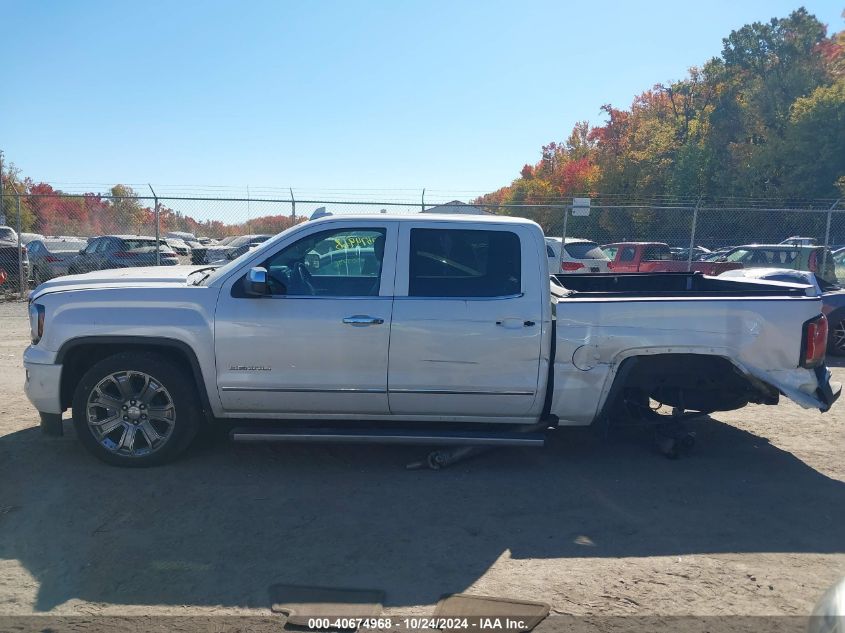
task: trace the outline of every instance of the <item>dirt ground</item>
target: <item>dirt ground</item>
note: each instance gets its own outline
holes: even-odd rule
[[[29,337],[24,304],[0,305],[0,615],[48,614],[269,614],[268,586],[280,583],[383,589],[391,614],[426,614],[443,593],[459,592],[547,601],[559,614],[719,615],[806,615],[826,588],[845,573],[845,402],[825,416],[787,403],[774,407],[754,406],[697,423],[698,444],[693,454],[674,462],[654,454],[646,435],[639,432],[603,439],[587,430],[558,431],[546,449],[503,449],[442,471],[407,471],[404,465],[426,454],[421,448],[234,445],[225,440],[203,439],[178,463],[153,469],[130,470],[108,467],[84,453],[67,421],[64,438],[42,437],[36,413],[24,396],[21,355]],[[837,380],[845,380],[845,369],[836,369]]]

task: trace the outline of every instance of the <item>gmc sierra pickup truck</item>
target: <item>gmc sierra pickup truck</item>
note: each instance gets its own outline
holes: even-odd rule
[[[517,444],[539,428],[636,422],[664,424],[687,414],[735,409],[750,403],[775,404],[781,393],[806,408],[827,410],[840,393],[824,364],[827,328],[817,291],[809,286],[708,277],[694,273],[568,275],[550,278],[543,231],[531,221],[503,216],[332,216],[296,225],[221,267],[169,267],[108,270],[50,280],[30,293],[31,344],[25,352],[26,390],[46,433],[61,434],[61,414],[70,408],[79,440],[98,458],[115,465],[140,466],[170,461],[186,448],[202,425],[230,424],[236,441],[369,441],[444,444]],[[680,415],[657,415],[660,404]]]

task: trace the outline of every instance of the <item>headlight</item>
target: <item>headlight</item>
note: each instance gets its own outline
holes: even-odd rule
[[[45,313],[45,309],[43,305],[32,303],[29,304],[29,313],[31,332],[31,340],[33,345],[37,344],[41,339],[44,331]]]

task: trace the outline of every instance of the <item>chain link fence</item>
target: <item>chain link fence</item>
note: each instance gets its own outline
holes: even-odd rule
[[[3,191],[0,221],[0,291],[8,298],[23,298],[32,285],[59,275],[86,271],[94,267],[219,263],[238,255],[255,243],[323,212],[334,214],[484,213],[528,218],[538,223],[549,237],[590,239],[600,245],[623,242],[657,242],[669,245],[677,259],[692,261],[715,249],[748,244],[776,244],[794,236],[811,243],[831,247],[824,257],[841,245],[845,246],[845,209],[840,200],[815,200],[788,207],[774,206],[764,201],[646,201],[597,196],[590,199],[586,208],[583,199],[569,198],[542,204],[513,204],[501,205],[455,201],[439,204],[420,202],[341,200],[298,200],[294,198],[110,196],[94,194],[44,194],[8,192]],[[101,238],[130,239],[122,247]]]

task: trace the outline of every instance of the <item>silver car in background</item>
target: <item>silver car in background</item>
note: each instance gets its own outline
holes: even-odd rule
[[[27,242],[26,248],[29,256],[31,276],[36,286],[45,281],[56,277],[68,274],[68,263],[88,244],[84,238],[62,237],[41,237]]]

